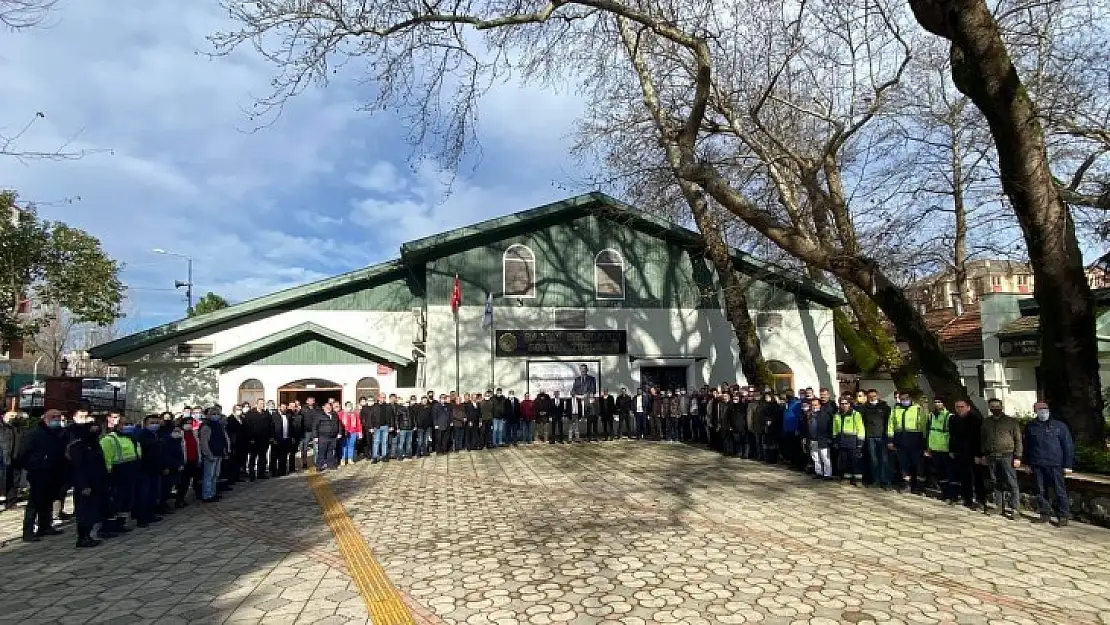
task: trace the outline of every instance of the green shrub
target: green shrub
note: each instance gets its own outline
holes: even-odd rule
[[[1075,462],[1075,471],[1107,475],[1110,475],[1110,450],[1104,448],[1100,449],[1096,447],[1084,446],[1076,449]]]

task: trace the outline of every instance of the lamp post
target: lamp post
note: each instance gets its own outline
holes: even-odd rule
[[[182,258],[187,261],[187,281],[174,281],[175,289],[185,287],[187,300],[187,314],[191,314],[193,310],[193,304],[192,289],[193,285],[192,270],[192,266],[193,260],[191,256],[170,251],[160,248],[154,248],[152,252]]]

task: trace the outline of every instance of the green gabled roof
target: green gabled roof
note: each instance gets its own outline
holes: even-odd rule
[[[203,368],[214,368],[242,360],[257,352],[301,336],[317,336],[339,344],[357,353],[363,354],[376,361],[401,366],[411,365],[413,361],[408,358],[369,344],[344,334],[311,322],[305,322],[300,324],[204,359],[198,364]]]
[[[502,217],[496,218],[405,243],[401,247],[401,259],[408,263],[419,263],[449,255],[521,232],[535,229],[591,214],[607,216],[651,235],[691,248],[702,248],[702,238],[699,233],[643,211],[601,192],[592,192]],[[838,290],[818,283],[789,270],[758,259],[739,250],[733,249],[733,261],[739,271],[763,281],[802,295],[811,300],[832,307],[844,304],[843,296]]]
[[[551,225],[591,214],[609,217],[643,232],[701,252],[702,240],[699,233],[643,211],[600,192],[593,192],[401,244],[401,258],[249,300],[215,312],[172,322],[114,340],[92,348],[89,353],[92,358],[107,361],[125,354],[200,333],[223,323],[268,310],[294,305],[305,300],[360,282],[385,281],[432,260],[499,239],[514,233]],[[733,250],[734,265],[743,273],[830,307],[843,305],[843,296],[838,290],[818,283],[787,269],[755,258],[739,250]]]
[[[307,284],[287,289],[233,305],[227,308],[161,325],[96,346],[89,351],[91,359],[108,360],[124,354],[172,340],[207,329],[222,323],[266,310],[289,305],[354,283],[367,282],[391,277],[405,268],[398,259],[386,262]]]

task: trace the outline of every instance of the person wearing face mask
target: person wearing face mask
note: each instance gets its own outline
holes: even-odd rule
[[[1068,427],[1064,422],[1052,418],[1048,403],[1040,401],[1034,404],[1035,419],[1025,426],[1023,450],[1023,461],[1033,473],[1037,488],[1039,516],[1033,523],[1049,523],[1052,511],[1052,506],[1048,497],[1048,488],[1052,489],[1056,498],[1056,512],[1059,528],[1068,525],[1069,506],[1065,474],[1071,474],[1074,460],[1074,443]]]
[[[988,403],[989,415],[983,420],[982,431],[982,455],[981,462],[986,465],[990,489],[993,493],[998,515],[1006,515],[1006,495],[1009,495],[1012,512],[1011,518],[1018,519],[1020,509],[1020,493],[1015,470],[1020,467],[1023,450],[1021,428],[1017,419],[1004,413],[1002,401],[998,399],[991,399]],[[984,504],[984,514],[989,512]]]
[[[492,447],[494,442],[492,437],[495,427],[494,425],[495,415],[499,413],[495,408],[494,397],[492,391],[487,391],[482,399],[479,403],[479,416],[481,427],[478,444],[478,448]]]
[[[970,400],[962,399],[954,401],[954,415],[949,421],[949,449],[954,472],[954,479],[958,484],[964,507],[975,510],[980,504],[985,506],[986,496],[984,468],[979,461],[981,452],[982,418],[978,412],[973,410]]]
[[[62,430],[62,413],[54,409],[46,411],[37,426],[25,436],[14,466],[25,471],[30,488],[24,517],[22,538],[26,542],[35,542],[46,536],[63,533],[52,526],[53,502],[63,482],[66,463],[64,455],[66,443]]]
[[[323,412],[316,421],[313,433],[314,441],[316,448],[316,456],[317,470],[324,471],[330,468],[338,468],[339,464],[336,453],[338,441],[344,435],[343,426],[333,411],[331,403],[324,403]]]
[[[505,444],[516,446],[520,440],[520,432],[521,414],[520,401],[515,395],[515,390],[509,390],[506,399],[504,400],[505,418]]]
[[[839,464],[843,471],[844,476],[849,477],[851,486],[856,486],[863,480],[863,455],[865,435],[865,425],[862,416],[854,409],[852,400],[847,396],[841,396],[838,405],[839,410],[832,420],[832,436],[841,458]]]
[[[805,427],[805,442],[809,450],[814,468],[814,479],[832,479],[832,468],[830,454],[832,431],[832,415],[825,409],[828,403],[823,403],[818,397],[809,399],[809,409],[803,413],[806,420]]]
[[[954,488],[954,475],[950,452],[951,438],[950,428],[951,416],[942,397],[935,397],[933,410],[928,417],[925,457],[931,461],[932,469],[940,491],[942,501],[946,501],[953,505],[957,502],[957,495]]]
[[[864,420],[866,434],[865,449],[869,471],[869,485],[873,486],[877,485],[884,490],[889,488],[891,480],[887,452],[888,441],[886,436],[891,410],[889,405],[884,401],[880,400],[878,391],[874,388],[866,390],[866,403],[858,409]]]
[[[179,509],[186,506],[186,495],[191,489],[198,501],[202,498],[201,491],[201,483],[202,471],[199,441],[191,419],[186,419],[175,433],[180,433],[180,437],[174,436],[180,443],[182,457],[184,458],[184,463],[175,492],[175,508]]]
[[[217,494],[217,478],[219,474],[221,463],[229,457],[230,442],[221,418],[221,410],[219,405],[214,405],[209,410],[200,430],[198,441],[202,465],[202,502],[209,503],[217,502],[220,498]]]
[[[119,415],[109,414],[107,422],[109,430],[99,441],[108,473],[108,496],[104,513],[104,525],[112,532],[128,532],[127,516],[133,507],[135,485],[138,473],[139,451],[130,435],[134,427],[126,424]]]
[[[163,477],[168,476],[169,470],[165,463],[165,455],[163,441],[159,434],[162,419],[156,415],[149,415],[144,418],[143,429],[138,433],[137,440],[140,450],[139,472],[136,488],[136,495],[134,503],[134,515],[139,527],[147,527],[150,523],[161,521],[162,517],[156,514],[161,481]]]
[[[255,407],[246,412],[243,417],[243,428],[247,441],[247,472],[249,481],[269,479],[267,457],[272,440],[273,429],[272,421],[264,400],[260,399],[255,402]],[[271,401],[270,408],[274,407]]]
[[[172,513],[176,510],[171,499],[175,488],[179,484],[181,474],[184,469],[185,461],[181,442],[182,436],[182,429],[175,425],[172,414],[165,412],[162,416],[162,423],[158,433],[162,439],[163,461],[165,469],[160,481],[159,505],[155,508],[162,514]]]
[[[233,405],[224,425],[226,434],[230,445],[228,462],[221,463],[221,478],[226,479],[232,483],[239,483],[247,474],[247,466],[249,441],[243,423],[243,412],[241,406]],[[199,434],[204,422],[203,410],[198,409],[193,412],[194,430]]]
[[[924,492],[923,485],[920,481],[924,476],[922,469],[924,453],[925,430],[928,421],[921,407],[914,403],[909,393],[902,390],[899,394],[899,404],[892,409],[887,428],[888,449],[895,452],[903,481],[903,490],[907,493]]]
[[[71,440],[66,449],[65,453],[72,470],[71,479],[74,491],[74,509],[76,518],[77,548],[97,547],[102,542],[92,538],[92,532],[97,523],[104,521],[104,500],[108,495],[108,476],[106,460],[99,442],[99,427],[92,418],[85,414],[74,417]],[[101,538],[114,536],[102,526],[100,534]]]
[[[629,395],[627,388],[622,387],[619,394],[615,400],[616,418],[614,438],[632,438],[634,430],[634,423],[633,419],[634,401],[633,397]]]

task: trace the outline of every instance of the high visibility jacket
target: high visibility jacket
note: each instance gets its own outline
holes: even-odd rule
[[[892,409],[887,428],[887,437],[894,439],[901,438],[907,435],[923,435],[927,425],[927,420],[920,406],[912,403],[909,407],[897,406]]]
[[[949,427],[950,413],[945,409],[941,409],[940,411],[932,414],[929,419],[927,443],[927,450],[935,452],[948,452],[950,448],[950,438]]]
[[[834,438],[842,448],[862,448],[866,435],[866,431],[863,418],[859,412],[854,410],[846,415],[838,411],[833,417],[832,429]]]
[[[100,439],[100,444],[108,470],[111,471],[113,466],[138,460],[140,456],[140,452],[138,448],[130,438],[126,436],[119,436],[116,432],[111,432]]]

